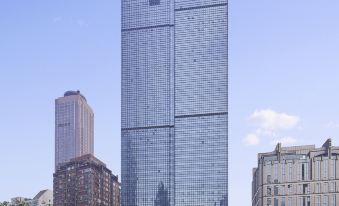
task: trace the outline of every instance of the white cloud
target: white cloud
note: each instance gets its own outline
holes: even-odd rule
[[[260,136],[267,137],[272,137],[272,138],[277,136],[276,132],[272,130],[267,130],[259,128],[255,130],[255,133]]]
[[[274,140],[273,143],[274,144],[281,143],[283,147],[284,146],[289,146],[294,145],[298,142],[297,139],[296,139],[292,137],[282,137],[284,138]]]
[[[300,118],[297,116],[284,113],[277,112],[273,110],[269,109],[264,109],[262,110],[257,110],[250,115],[249,120],[256,128],[246,136],[243,140],[243,144],[253,146],[257,145],[261,142],[265,142],[266,139],[268,143],[270,142],[273,144],[280,142],[284,145],[292,145],[297,143],[297,139],[290,137],[283,133],[290,132],[285,130],[292,130],[300,128]],[[285,138],[278,138],[283,137]]]
[[[248,134],[243,140],[243,144],[244,143],[249,146],[253,146],[258,145],[260,141],[259,137],[255,134],[251,133],[252,134]]]
[[[299,123],[301,119],[297,116],[291,115],[285,113],[281,113],[274,111],[270,109],[266,109],[264,110],[257,110],[250,116],[249,120],[255,124],[258,127],[262,129],[267,130],[273,131],[283,129],[292,129],[296,127]]]
[[[335,128],[339,128],[339,123],[333,122],[335,121],[331,121],[327,123],[326,127],[329,128],[333,128],[331,129]]]
[[[62,21],[62,17],[60,16],[56,17],[54,17],[53,20],[53,22],[56,22],[54,23]]]
[[[80,19],[75,22],[81,27],[87,27],[88,26],[87,22],[81,19]]]

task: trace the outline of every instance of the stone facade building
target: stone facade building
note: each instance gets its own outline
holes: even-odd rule
[[[120,191],[120,184],[115,184],[118,180],[106,166],[105,164],[90,154],[73,159],[69,162],[61,164],[54,174],[54,206],[113,206],[120,205],[120,198],[116,197],[115,191]]]
[[[313,145],[298,146],[290,147],[282,147],[280,143],[276,146],[275,151],[271,152],[258,154],[258,167],[253,169],[252,196],[252,206],[334,206],[339,205],[339,147],[332,146],[332,142],[329,138],[321,148],[317,148]]]

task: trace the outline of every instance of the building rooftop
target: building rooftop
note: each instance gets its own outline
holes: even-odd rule
[[[97,159],[94,155],[90,154],[86,154],[84,155],[83,155],[79,157],[77,157],[70,159],[70,161],[63,163],[60,164],[60,167],[66,166],[71,164],[85,162],[93,162],[97,164],[98,165],[100,165],[106,167],[106,164],[101,161],[102,160]]]
[[[83,96],[79,90],[75,91],[69,90],[70,91],[67,91],[64,93],[64,97],[76,95],[80,95],[81,97],[85,99],[85,101],[87,101],[84,95]]]
[[[33,199],[36,200],[38,199],[47,192],[51,190],[45,189],[47,190],[43,190],[38,193]]]
[[[261,159],[265,161],[266,160],[270,161],[272,160],[289,159],[293,159],[301,157],[308,156],[311,158],[319,156],[331,156],[334,154],[339,154],[339,147],[337,146],[333,146],[332,141],[332,139],[327,139],[324,144],[320,147],[318,148],[314,145],[304,145],[298,146],[282,147],[282,143],[278,143],[274,151],[262,153],[258,153],[258,160],[261,161]]]

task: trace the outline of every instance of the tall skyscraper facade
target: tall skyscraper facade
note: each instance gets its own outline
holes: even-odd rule
[[[122,206],[148,206],[152,205],[161,206],[226,206],[228,198],[228,106],[227,26],[228,9],[227,0],[122,0]]]
[[[94,154],[94,115],[92,110],[88,104],[85,97],[78,91],[66,91],[64,96],[59,98],[55,100],[55,165],[56,169],[59,164],[67,162],[73,158],[81,156],[87,154]]]

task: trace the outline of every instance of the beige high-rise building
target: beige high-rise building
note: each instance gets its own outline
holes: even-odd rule
[[[339,206],[339,147],[332,146],[332,142],[330,138],[320,148],[316,148],[314,145],[310,145],[289,147],[283,147],[279,143],[273,152],[263,153],[258,153],[258,167],[253,169],[252,196],[252,206]]]
[[[91,108],[88,104],[86,98],[78,91],[66,91],[64,96],[59,98],[55,100],[55,167],[57,168],[59,164],[64,163],[69,161],[73,158],[79,157],[86,154],[90,154],[94,155],[94,116],[93,112]]]

